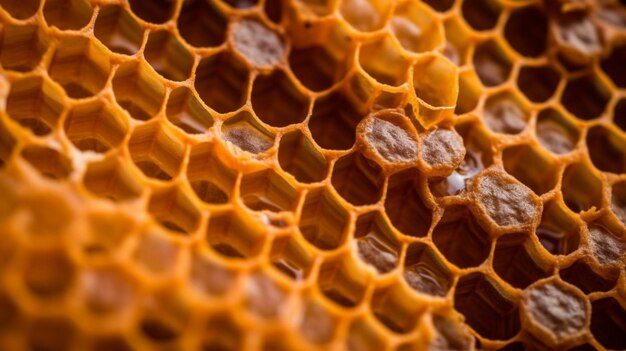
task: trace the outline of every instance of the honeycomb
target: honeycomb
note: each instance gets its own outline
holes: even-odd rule
[[[0,0],[0,350],[208,350],[579,350],[626,350],[626,6],[617,1],[597,0]]]

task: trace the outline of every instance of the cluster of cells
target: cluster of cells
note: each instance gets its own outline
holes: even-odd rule
[[[5,350],[375,350],[626,350],[626,8],[616,1],[566,0],[153,0],[0,0],[0,349]]]

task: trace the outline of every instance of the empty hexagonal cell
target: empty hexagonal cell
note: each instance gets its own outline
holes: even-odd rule
[[[302,122],[308,114],[310,102],[309,98],[300,92],[288,76],[282,70],[275,70],[271,74],[257,76],[252,87],[251,100],[254,111],[260,119],[271,126],[280,127]]]
[[[143,30],[130,14],[122,7],[117,5],[109,5],[101,8],[98,14],[94,27],[94,36],[98,39],[110,50],[118,54],[133,55],[138,51],[142,43],[143,34]]]
[[[454,308],[465,316],[465,322],[476,332],[484,338],[495,340],[508,340],[517,334],[520,329],[520,320],[517,303],[514,299],[506,294],[504,289],[498,286],[497,283],[487,276],[481,273],[472,273],[460,278],[456,287],[454,299]]]
[[[439,222],[435,227],[432,234],[432,239],[437,248],[445,257],[450,262],[461,268],[475,267],[481,265],[487,258],[490,252],[491,240],[488,232],[484,230],[470,211],[466,208],[461,206],[447,208]]]
[[[181,188],[174,186],[175,187],[165,188],[153,191],[148,204],[148,210],[159,224],[173,232],[184,234],[191,234],[197,229],[201,218],[201,214],[187,195]]]
[[[70,140],[76,147],[82,151],[92,151],[101,153],[118,146],[125,137],[127,128],[126,121],[121,111],[116,108],[104,103],[100,100],[74,105],[69,112],[66,118],[64,127],[65,133]]]
[[[504,280],[513,286],[520,289],[524,289],[531,284],[550,275],[552,272],[551,264],[542,257],[527,234],[508,234],[498,238],[496,243],[492,265],[496,273]]]
[[[83,180],[83,183],[87,190],[96,196],[110,199],[114,201],[122,201],[135,199],[141,195],[143,185],[134,176],[127,165],[119,155],[112,155],[102,160],[88,164]]]
[[[557,202],[553,201],[545,204],[544,207],[540,224],[536,230],[536,234],[540,242],[545,249],[552,254],[557,255],[567,255],[578,249],[580,241],[580,226],[562,206]]]
[[[394,15],[391,19],[391,29],[402,46],[407,50],[417,53],[430,51],[442,46],[444,39],[444,33],[439,20],[430,8],[421,3],[415,2],[405,2],[396,7]]]
[[[449,270],[440,258],[439,254],[434,249],[427,245],[422,243],[412,243],[407,249],[404,265],[404,278],[410,287],[420,293],[436,297],[443,297],[447,295],[452,283],[452,276]]]
[[[73,263],[64,251],[56,249],[46,249],[44,250],[34,250],[26,252],[23,265],[23,276],[24,282],[29,291],[39,297],[52,297],[61,295],[67,290],[72,282],[75,272],[75,268]]]
[[[588,225],[588,243],[594,258],[602,265],[610,265],[619,262],[621,257],[626,251],[626,245],[623,240],[625,235],[624,229],[620,226],[605,219],[604,217],[589,224]]]
[[[394,86],[402,84],[406,81],[409,64],[397,46],[389,36],[386,36],[381,39],[364,43],[360,48],[359,53],[359,64],[367,73],[379,83]]]
[[[135,15],[147,22],[158,24],[168,21],[171,16],[175,6],[174,2],[168,1],[161,1],[147,2],[140,0],[129,0],[130,8]]]
[[[223,139],[231,143],[241,150],[254,154],[260,154],[270,149],[274,143],[274,135],[259,123],[257,119],[247,111],[243,111],[228,119],[222,126],[222,131]]]
[[[583,333],[588,317],[587,307],[584,295],[579,291],[571,286],[554,279],[545,281],[535,285],[525,292],[523,304],[525,313],[530,317],[529,321],[531,325],[536,326],[530,331],[550,344],[559,344],[567,340]]]
[[[481,43],[477,45],[474,52],[473,61],[474,67],[483,85],[490,87],[496,86],[502,84],[508,79],[512,69],[512,65],[511,61],[499,44],[496,41],[490,40]]]
[[[248,93],[249,77],[249,73],[245,63],[231,53],[225,51],[201,60],[196,72],[195,87],[200,97],[208,106],[221,113],[231,112],[238,109],[245,103]]]
[[[392,229],[382,215],[378,212],[368,212],[358,217],[355,225],[354,234],[353,249],[360,260],[373,268],[380,274],[384,274],[394,270],[398,263],[399,255],[401,244],[395,236]]]
[[[473,29],[481,31],[493,29],[497,23],[501,12],[501,8],[498,2],[490,0],[468,0],[463,2],[462,9],[462,15],[465,20]]]
[[[504,167],[506,171],[531,189],[539,196],[553,189],[556,185],[558,181],[558,166],[549,154],[547,154],[538,147],[525,144],[510,147],[504,150],[502,157]],[[533,165],[533,170],[529,169],[528,165]]]
[[[570,11],[557,17],[557,20],[553,22],[553,27],[554,37],[558,44],[562,55],[569,61],[573,63],[579,64],[588,62],[589,56],[599,53],[602,49],[602,41],[600,32],[586,11]]]
[[[373,294],[371,301],[371,309],[376,319],[392,332],[399,333],[408,333],[413,330],[424,311],[424,307],[423,303],[417,302],[408,293],[401,284],[395,284],[390,286],[377,289]]]
[[[285,309],[284,301],[287,297],[287,292],[265,273],[258,271],[248,276],[245,285],[245,302],[247,309],[257,316],[270,319],[278,317]]]
[[[29,349],[33,350],[50,348],[50,345],[54,345],[54,348],[58,347],[58,350],[71,349],[76,343],[78,332],[74,324],[67,317],[57,316],[33,316],[24,324],[25,334],[25,338]]]
[[[203,295],[216,296],[224,295],[233,285],[236,278],[236,273],[226,266],[215,262],[207,256],[194,251],[190,264],[189,278],[191,286],[195,291]]]
[[[569,165],[565,170],[562,177],[561,189],[565,203],[572,211],[577,212],[586,211],[594,207],[599,210],[602,205],[602,181],[585,163],[575,163]]]
[[[626,141],[620,133],[601,125],[597,125],[589,129],[587,132],[586,142],[590,158],[595,167],[601,171],[619,174],[626,172]]]
[[[44,53],[47,51],[50,39],[38,26],[32,25],[4,25],[0,43],[0,63],[4,69],[22,72],[32,71],[39,64]]]
[[[132,118],[143,121],[151,119],[160,109],[165,96],[165,89],[160,77],[154,74],[144,63],[138,62],[128,62],[119,66],[113,79],[113,89],[117,103],[127,111]]]
[[[189,76],[194,62],[194,58],[187,50],[183,44],[179,41],[175,35],[165,30],[159,30],[150,32],[144,51],[144,57],[156,72],[167,79],[178,81],[186,80]]]
[[[609,56],[604,59],[601,63],[602,69],[617,86],[622,88],[626,88],[626,68],[623,64],[626,60],[626,44],[619,44],[613,48]]]
[[[71,174],[73,169],[71,160],[66,157],[65,155],[54,149],[42,146],[33,146],[35,145],[26,147],[21,151],[20,156],[39,172],[42,175],[48,178],[55,179],[62,179],[66,178]]]
[[[351,26],[360,31],[367,32],[379,29],[384,26],[387,14],[392,5],[385,1],[377,0],[345,0],[342,1],[339,9],[342,16]]]
[[[206,133],[208,129],[212,127],[214,120],[210,112],[203,106],[201,101],[196,96],[192,90],[187,87],[182,86],[175,89],[170,93],[166,107],[166,116],[169,121],[185,132],[191,134],[199,134]]]
[[[28,0],[24,1],[16,0],[0,0],[0,6],[14,18],[22,20],[33,16],[37,11],[39,7],[40,0]]]
[[[87,0],[49,0],[45,2],[43,11],[44,17],[48,24],[63,30],[77,30],[86,26],[91,19],[93,12],[93,7]]]
[[[534,6],[528,6],[517,9],[511,13],[505,25],[504,30],[506,40],[517,52],[524,56],[531,57],[537,57],[541,55],[546,51],[548,35],[548,20],[546,15],[541,8]]]
[[[324,156],[318,151],[313,143],[308,136],[304,135],[300,130],[296,130],[281,137],[278,152],[278,160],[281,168],[294,177],[298,182],[307,183],[317,182],[324,179],[327,173],[327,161]]]
[[[243,56],[255,66],[268,68],[282,61],[285,53],[285,45],[282,38],[275,32],[258,20],[244,19],[233,25],[231,37],[234,48]]]
[[[50,134],[55,127],[63,111],[62,92],[47,80],[37,76],[30,77],[18,80],[11,84],[10,91],[6,101],[6,111],[12,119],[16,121],[21,125],[31,130],[33,134],[40,136]]]
[[[362,302],[367,286],[367,282],[365,276],[357,268],[351,260],[349,256],[342,256],[328,260],[321,265],[317,283],[319,288],[326,298],[341,306],[348,308],[356,307]]]
[[[532,102],[543,102],[551,98],[555,92],[561,80],[561,74],[550,66],[545,65],[543,66],[522,66],[519,72],[517,84],[522,93]]]
[[[181,12],[177,22],[178,30],[183,39],[192,46],[199,47],[211,47],[218,46],[224,43],[226,37],[227,17],[211,2],[200,0],[194,0],[192,1],[185,1],[182,6]]]
[[[611,191],[611,209],[615,215],[622,223],[626,224],[626,182],[624,181],[613,184]]]
[[[213,204],[223,204],[228,202],[233,190],[237,176],[237,171],[230,168],[223,163],[216,154],[210,143],[202,143],[194,146],[191,151],[187,168],[187,177],[193,190],[198,197],[206,203]]]
[[[294,280],[298,281],[306,279],[310,272],[313,261],[314,258],[296,238],[287,235],[274,239],[270,252],[270,260],[273,266],[285,275]]]
[[[169,343],[176,341],[180,336],[184,327],[179,325],[180,321],[175,320],[175,316],[161,315],[165,312],[144,312],[146,315],[140,317],[139,324],[140,334],[154,345]]]
[[[359,111],[355,105],[344,93],[338,92],[335,92],[315,100],[311,118],[309,122],[309,128],[314,141],[321,147],[326,149],[345,150],[352,147],[356,138],[356,126],[363,117],[365,115]]]
[[[133,162],[143,173],[147,177],[166,181],[171,179],[177,175],[184,155],[185,146],[181,143],[162,126],[158,123],[154,123],[136,128],[129,140],[128,147]]]
[[[206,234],[206,241],[212,249],[225,258],[238,259],[244,259],[251,258],[259,254],[263,246],[265,237],[265,229],[261,224],[249,218],[245,218],[239,211],[227,210],[226,211],[212,212],[210,216]]]
[[[613,289],[616,285],[619,273],[615,271],[609,273],[605,272],[601,274],[595,270],[593,265],[591,265],[584,259],[579,259],[568,267],[560,269],[559,274],[563,280],[577,287],[586,294],[600,291],[605,292]]]
[[[596,340],[603,346],[609,349],[613,349],[617,350],[626,348],[626,309],[620,305],[618,301],[611,297],[607,297],[592,302],[591,326],[590,327],[592,333]]]
[[[622,99],[617,102],[613,114],[613,123],[618,126],[621,130],[626,131],[626,99]]]
[[[419,103],[419,117],[420,121],[424,127],[428,127],[443,118],[451,115],[456,104],[459,88],[458,73],[457,66],[443,56],[428,54],[422,56],[418,59],[413,67],[413,73],[412,84],[414,91]]]
[[[584,120],[589,120],[598,117],[604,113],[607,104],[610,98],[610,92],[596,76],[592,75],[585,75],[568,81],[561,97],[561,102],[564,107],[578,118]]]
[[[407,170],[393,175],[388,181],[388,187],[385,202],[385,211],[393,226],[405,235],[420,237],[427,234],[432,221],[432,211],[425,203],[421,194],[421,188],[419,182],[419,173],[415,170]]]
[[[300,231],[306,240],[320,249],[325,250],[332,250],[342,245],[346,235],[345,230],[348,223],[348,212],[341,205],[332,193],[325,188],[311,189],[306,195],[299,223],[299,227]]]
[[[276,212],[293,210],[297,196],[296,190],[278,173],[272,169],[269,169],[243,175],[240,187],[240,193],[243,203],[249,208],[255,211],[267,211]]]
[[[342,197],[347,201],[356,206],[373,204],[379,201],[382,191],[384,180],[381,168],[374,162],[366,158],[361,153],[353,153],[339,159],[334,165],[331,180],[333,186]]]
[[[536,131],[537,139],[542,146],[553,153],[558,154],[563,154],[573,150],[578,142],[580,134],[578,128],[566,118],[563,114],[551,108],[540,112],[537,118]]]
[[[133,278],[122,270],[116,267],[99,267],[97,268],[86,268],[80,273],[79,282],[79,297],[84,303],[84,307],[90,312],[95,315],[128,314],[132,309],[131,307],[135,300],[137,291]]]

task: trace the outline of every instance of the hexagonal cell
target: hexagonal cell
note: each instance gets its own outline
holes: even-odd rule
[[[626,99],[622,99],[616,103],[614,111],[612,115],[613,117],[613,123],[617,126],[623,131],[626,131]]]
[[[442,56],[431,54],[427,54],[420,57],[415,63],[413,70],[412,86],[419,103],[419,113],[416,112],[421,124],[427,128],[434,124],[444,117],[452,115],[456,104],[459,88],[458,71],[456,66],[446,58]]]
[[[460,135],[453,130],[442,128],[438,128],[427,132],[425,136],[420,139],[421,152],[420,155],[421,159],[426,166],[428,173],[438,173],[449,174],[460,165],[464,158],[466,150],[463,144],[463,140]]]
[[[347,201],[356,206],[367,205],[376,203],[380,198],[384,181],[381,168],[374,162],[366,158],[361,153],[353,153],[339,159],[334,165],[331,180],[333,186],[342,197]]]
[[[552,254],[557,255],[567,255],[578,249],[580,241],[580,227],[578,224],[558,202],[552,201],[545,204],[544,207],[540,224],[536,230],[536,234],[540,242],[545,249]]]
[[[458,321],[449,317],[445,317],[441,315],[435,314],[432,318],[433,325],[437,333],[437,334],[431,341],[429,345],[430,349],[434,351],[453,350],[472,350],[472,346],[475,342],[475,339],[466,326]]]
[[[25,336],[29,350],[42,350],[49,349],[64,350],[71,349],[75,345],[78,334],[77,328],[67,317],[55,316],[33,316],[24,326],[26,335]],[[53,349],[49,345],[54,345]]]
[[[425,236],[428,232],[432,221],[432,210],[424,203],[419,182],[420,176],[419,172],[413,168],[393,175],[388,179],[388,187],[385,202],[385,209],[386,213],[394,227],[404,234],[417,237]]]
[[[455,110],[455,114],[459,115],[471,112],[477,107],[482,94],[483,94],[483,88],[480,79],[474,70],[466,70],[459,73],[459,92],[457,104]]]
[[[78,287],[79,291],[79,297],[84,303],[84,307],[90,312],[95,315],[128,314],[132,311],[131,307],[136,297],[137,290],[132,277],[119,268],[114,266],[106,267],[90,268],[86,267],[80,274]]]
[[[367,288],[366,276],[361,273],[348,255],[325,261],[320,267],[317,285],[325,297],[342,307],[349,308],[354,308],[362,302]]]
[[[266,274],[261,271],[253,273],[247,277],[245,285],[245,302],[247,309],[256,315],[265,318],[270,319],[278,317],[285,309],[284,301],[287,299],[287,292],[282,288],[271,278]]]
[[[286,74],[280,70],[274,70],[271,74],[257,76],[252,87],[251,100],[255,114],[264,122],[272,126],[279,127],[283,127],[288,125],[302,122],[309,112],[310,99],[301,93]]]
[[[235,272],[226,266],[217,263],[208,257],[197,252],[193,252],[190,262],[189,278],[191,286],[195,291],[204,295],[215,296],[223,296],[233,285],[237,277]]]
[[[293,176],[298,181],[302,183],[310,183],[322,181],[325,177],[327,172],[327,161],[324,156],[316,148],[310,138],[303,134],[300,130],[296,130],[281,137],[278,152],[278,160],[282,169]]]
[[[190,153],[187,169],[187,177],[193,190],[199,199],[208,204],[222,204],[227,203],[234,190],[234,186],[237,178],[237,171],[226,166],[218,157],[212,147],[211,142],[194,145]]]
[[[247,207],[255,211],[267,211],[276,212],[293,210],[297,199],[297,192],[281,175],[272,169],[268,169],[243,175],[240,187],[240,195],[243,202]]]
[[[539,196],[553,189],[556,185],[558,181],[558,164],[548,155],[538,147],[525,144],[510,147],[504,150],[502,157],[504,167],[506,171],[532,190]],[[533,164],[533,169],[541,169],[541,172],[536,172],[529,169],[528,164]]]
[[[243,19],[233,24],[231,31],[231,36],[232,44],[236,51],[244,57],[255,66],[259,68],[269,68],[279,63],[283,60],[286,49],[283,39],[275,32],[258,20],[248,19]]]
[[[194,58],[187,50],[183,44],[179,41],[175,35],[166,30],[159,30],[150,32],[144,51],[144,57],[153,68],[158,73],[165,78],[170,80],[181,81],[188,79],[194,62]]]
[[[348,223],[348,212],[341,205],[332,193],[325,188],[317,188],[309,191],[306,195],[300,219],[298,223],[300,231],[306,240],[321,250],[331,250],[337,248],[343,244],[346,235],[345,230]]]
[[[546,15],[541,8],[534,6],[528,6],[522,7],[513,11],[508,18],[504,28],[504,34],[507,41],[517,52],[526,57],[539,57],[547,50],[548,28],[548,20]]]
[[[609,56],[602,60],[601,65],[602,69],[609,77],[617,87],[626,88],[626,68],[623,64],[626,60],[626,44],[617,44],[612,50]]]
[[[530,101],[539,103],[544,102],[551,98],[554,94],[560,82],[562,76],[555,69],[548,65],[535,66],[531,66],[522,66],[519,72],[517,84],[520,90]]]
[[[411,332],[415,327],[424,311],[424,304],[416,301],[408,293],[401,284],[395,284],[390,286],[381,288],[375,290],[371,299],[371,311],[379,322],[392,332],[401,334]]]
[[[166,22],[170,19],[175,7],[175,3],[168,1],[161,1],[147,2],[140,0],[129,0],[129,4],[132,11],[136,16],[147,22],[158,24]]]
[[[461,268],[466,268],[479,266],[486,260],[489,255],[491,243],[491,239],[488,232],[483,229],[469,209],[463,206],[456,206],[445,209],[443,216],[435,227],[432,234],[432,240],[438,249],[445,257],[450,262]]]
[[[498,238],[495,248],[492,265],[496,273],[504,280],[512,286],[520,289],[524,289],[538,280],[548,277],[552,272],[552,265],[542,257],[527,234],[508,234]]]
[[[493,87],[501,84],[508,80],[512,69],[512,64],[510,59],[498,43],[492,39],[478,44],[475,48],[473,59],[474,67],[482,83],[487,87]]]
[[[356,126],[365,115],[359,111],[355,105],[344,93],[338,92],[333,93],[317,99],[315,101],[311,118],[309,122],[309,128],[314,141],[321,147],[326,149],[343,150],[350,149],[354,144],[356,137]]]
[[[153,345],[162,345],[174,342],[179,339],[184,330],[187,317],[181,311],[170,312],[166,309],[171,308],[181,308],[177,306],[173,307],[163,306],[163,303],[173,304],[168,301],[163,301],[165,298],[158,296],[150,298],[155,300],[155,304],[145,309],[148,311],[142,311],[142,315],[138,316],[138,327],[140,334]]]
[[[200,210],[196,208],[194,204],[184,191],[176,186],[154,190],[150,197],[148,205],[148,211],[160,225],[169,230],[181,234],[190,234],[197,230],[201,219],[201,215]]]
[[[212,211],[206,233],[206,241],[213,250],[225,258],[236,259],[246,259],[251,258],[259,254],[264,244],[265,234],[265,228],[259,223],[243,216],[239,211],[229,210],[225,211],[213,212]]]
[[[578,118],[584,120],[588,120],[596,118],[604,113],[608,102],[610,98],[611,93],[595,75],[586,75],[581,77],[570,80],[567,84],[561,98],[561,102],[564,107]]]
[[[170,122],[188,134],[200,134],[205,133],[212,127],[214,120],[210,112],[205,108],[200,100],[196,96],[192,90],[187,87],[182,86],[175,89],[170,93],[166,107],[166,117]]]
[[[578,128],[567,119],[563,114],[556,110],[549,108],[540,112],[537,118],[536,133],[538,140],[543,147],[555,154],[563,154],[573,150],[578,142],[580,134]]]
[[[147,177],[166,181],[170,180],[177,175],[184,156],[185,149],[185,145],[177,141],[176,137],[172,135],[164,127],[156,123],[141,126],[135,129],[129,140],[128,147],[132,160],[135,164],[143,173]]]
[[[191,1],[184,1],[177,23],[178,30],[181,36],[186,42],[195,47],[213,47],[218,46],[224,43],[226,39],[226,28],[228,23],[228,19],[212,2],[200,0],[195,0]]]
[[[357,135],[361,145],[364,149],[362,152],[370,158],[382,163],[387,166],[405,166],[408,164],[414,164],[418,157],[418,137],[417,132],[407,116],[395,109],[384,109],[372,113],[362,120],[357,129]]]
[[[314,258],[296,238],[287,235],[274,239],[270,252],[270,260],[273,266],[286,276],[296,281],[300,281],[306,279],[310,272]]]
[[[143,29],[123,7],[116,5],[109,5],[101,8],[98,14],[94,27],[94,36],[98,39],[110,50],[115,53],[127,55],[134,55],[139,49],[142,43],[143,33]]]
[[[34,135],[43,136],[49,134],[55,129],[58,121],[63,111],[62,92],[54,85],[44,78],[37,76],[26,78],[18,80],[11,84],[10,90],[6,102],[6,111],[10,117],[24,127],[29,129]]]
[[[371,322],[364,317],[352,321],[348,330],[345,346],[347,350],[356,351],[370,351],[381,350],[385,348],[385,343],[386,343],[384,335],[373,326]]]
[[[0,41],[0,63],[4,69],[22,72],[30,71],[38,66],[44,53],[47,51],[50,39],[38,26],[32,25],[5,25],[3,29]]]
[[[404,278],[409,286],[418,292],[428,295],[438,297],[442,297],[446,296],[452,284],[452,276],[449,270],[439,257],[439,255],[434,249],[427,245],[422,243],[412,243],[407,249],[404,265]]]
[[[24,1],[18,0],[0,0],[0,6],[14,18],[19,20],[23,20],[32,17],[36,13],[38,9],[40,4],[40,0],[28,0]]]
[[[58,296],[64,293],[69,287],[74,277],[75,272],[75,268],[73,263],[64,251],[57,249],[46,249],[44,250],[32,250],[26,252],[23,264],[23,277],[25,285],[29,291],[38,297],[42,298],[46,298]]]
[[[100,100],[96,100],[72,106],[65,121],[64,128],[65,133],[70,141],[81,151],[91,151],[101,153],[107,152],[109,149],[117,147],[124,139],[128,128],[126,121],[121,111],[117,108],[105,103]]]
[[[574,212],[586,211],[594,207],[599,210],[602,205],[602,181],[585,163],[575,163],[569,165],[565,170],[562,177],[561,189],[564,201],[569,208]]]
[[[396,7],[394,15],[391,19],[391,29],[403,48],[412,52],[419,53],[434,50],[442,46],[444,41],[444,36],[443,29],[440,24],[440,21],[428,6],[417,2],[405,2]]]
[[[249,77],[249,73],[245,63],[235,56],[227,51],[219,53],[201,60],[196,72],[195,87],[201,99],[210,107],[220,113],[231,112],[238,109],[245,103],[248,93]]]
[[[379,83],[393,86],[397,86],[403,84],[407,78],[409,63],[402,54],[400,50],[388,35],[378,40],[366,42],[360,47],[358,60],[360,65],[368,75],[375,79]]]
[[[156,113],[160,111],[162,103],[165,97],[165,89],[160,77],[154,74],[144,63],[138,62],[128,62],[119,66],[113,79],[113,89],[117,103],[129,113],[132,118],[143,121],[151,119]]]
[[[42,175],[51,179],[65,179],[72,173],[73,169],[71,160],[57,150],[42,146],[36,146],[27,146],[21,151],[20,156],[39,172]]]
[[[328,311],[328,309],[318,302],[311,300],[303,301],[300,314],[298,317],[299,324],[298,328],[303,337],[310,342],[316,344],[325,344],[332,340],[336,333],[339,318],[335,315]]]
[[[561,278],[571,284],[577,287],[586,294],[588,294],[599,291],[604,292],[611,290],[616,286],[619,273],[616,270],[608,274],[606,272],[600,273],[595,270],[593,266],[588,263],[585,259],[579,259],[568,267],[560,269],[559,273]]]
[[[63,30],[78,30],[86,26],[90,22],[93,12],[93,7],[87,0],[47,0],[44,5],[43,14],[45,19],[48,24]]]
[[[227,350],[232,351],[242,349],[245,338],[245,333],[243,327],[239,325],[233,317],[222,312],[219,312],[215,315],[210,317],[206,324],[206,326],[202,332],[202,338],[201,349],[206,350]]]
[[[626,245],[624,242],[624,230],[621,226],[606,220],[606,217],[605,217],[588,224],[588,243],[594,258],[602,265],[609,265],[620,262],[620,258],[626,251]]]
[[[480,31],[489,30],[495,27],[497,23],[502,10],[498,2],[490,0],[468,0],[463,1],[462,10],[462,15],[466,22],[474,29]]]
[[[484,119],[488,127],[494,132],[508,134],[516,134],[520,132],[525,128],[529,118],[529,111],[517,96],[513,92],[505,91],[491,96],[486,100],[484,108]]]
[[[380,274],[384,274],[394,270],[398,263],[400,252],[401,244],[395,236],[392,229],[384,218],[380,212],[369,212],[359,216],[356,221],[354,233],[353,249],[361,261],[367,264]]]
[[[345,0],[341,2],[339,10],[343,18],[354,28],[359,31],[368,32],[374,31],[384,26],[387,13],[393,7],[388,2],[379,0]]]
[[[596,125],[588,130],[586,140],[589,155],[594,166],[601,171],[619,174],[626,172],[626,140],[618,133],[613,130],[601,125]]]
[[[611,297],[607,297],[592,302],[592,310],[590,330],[595,338],[600,344],[608,349],[626,349],[626,309],[620,305],[618,301]]]
[[[128,166],[119,155],[112,155],[100,161],[88,164],[83,180],[83,183],[87,190],[96,196],[110,199],[114,201],[125,201],[134,199],[139,197],[143,191],[143,186],[133,175]]]
[[[588,63],[589,57],[602,51],[602,36],[599,30],[586,11],[579,11],[570,11],[557,17],[557,21],[553,21],[553,27],[554,37],[557,42],[562,55],[569,61],[577,64]]]
[[[624,181],[614,183],[611,189],[611,209],[617,218],[624,224],[626,224],[626,182]]]
[[[498,286],[497,283],[487,276],[481,273],[472,273],[460,278],[455,289],[454,304],[454,308],[465,316],[465,322],[476,332],[484,338],[495,340],[508,340],[517,334],[520,330],[520,319],[518,311],[517,302],[511,297],[506,294],[504,289]]]
[[[254,154],[260,154],[270,149],[274,143],[274,135],[259,123],[255,117],[247,111],[243,111],[228,119],[222,126],[223,139],[233,144],[241,150]]]
[[[119,248],[124,245],[127,239],[133,235],[136,224],[135,220],[130,213],[120,210],[101,211],[101,209],[87,214],[88,225],[88,229],[82,237],[78,239],[82,252],[87,256],[91,257],[112,255]]]

